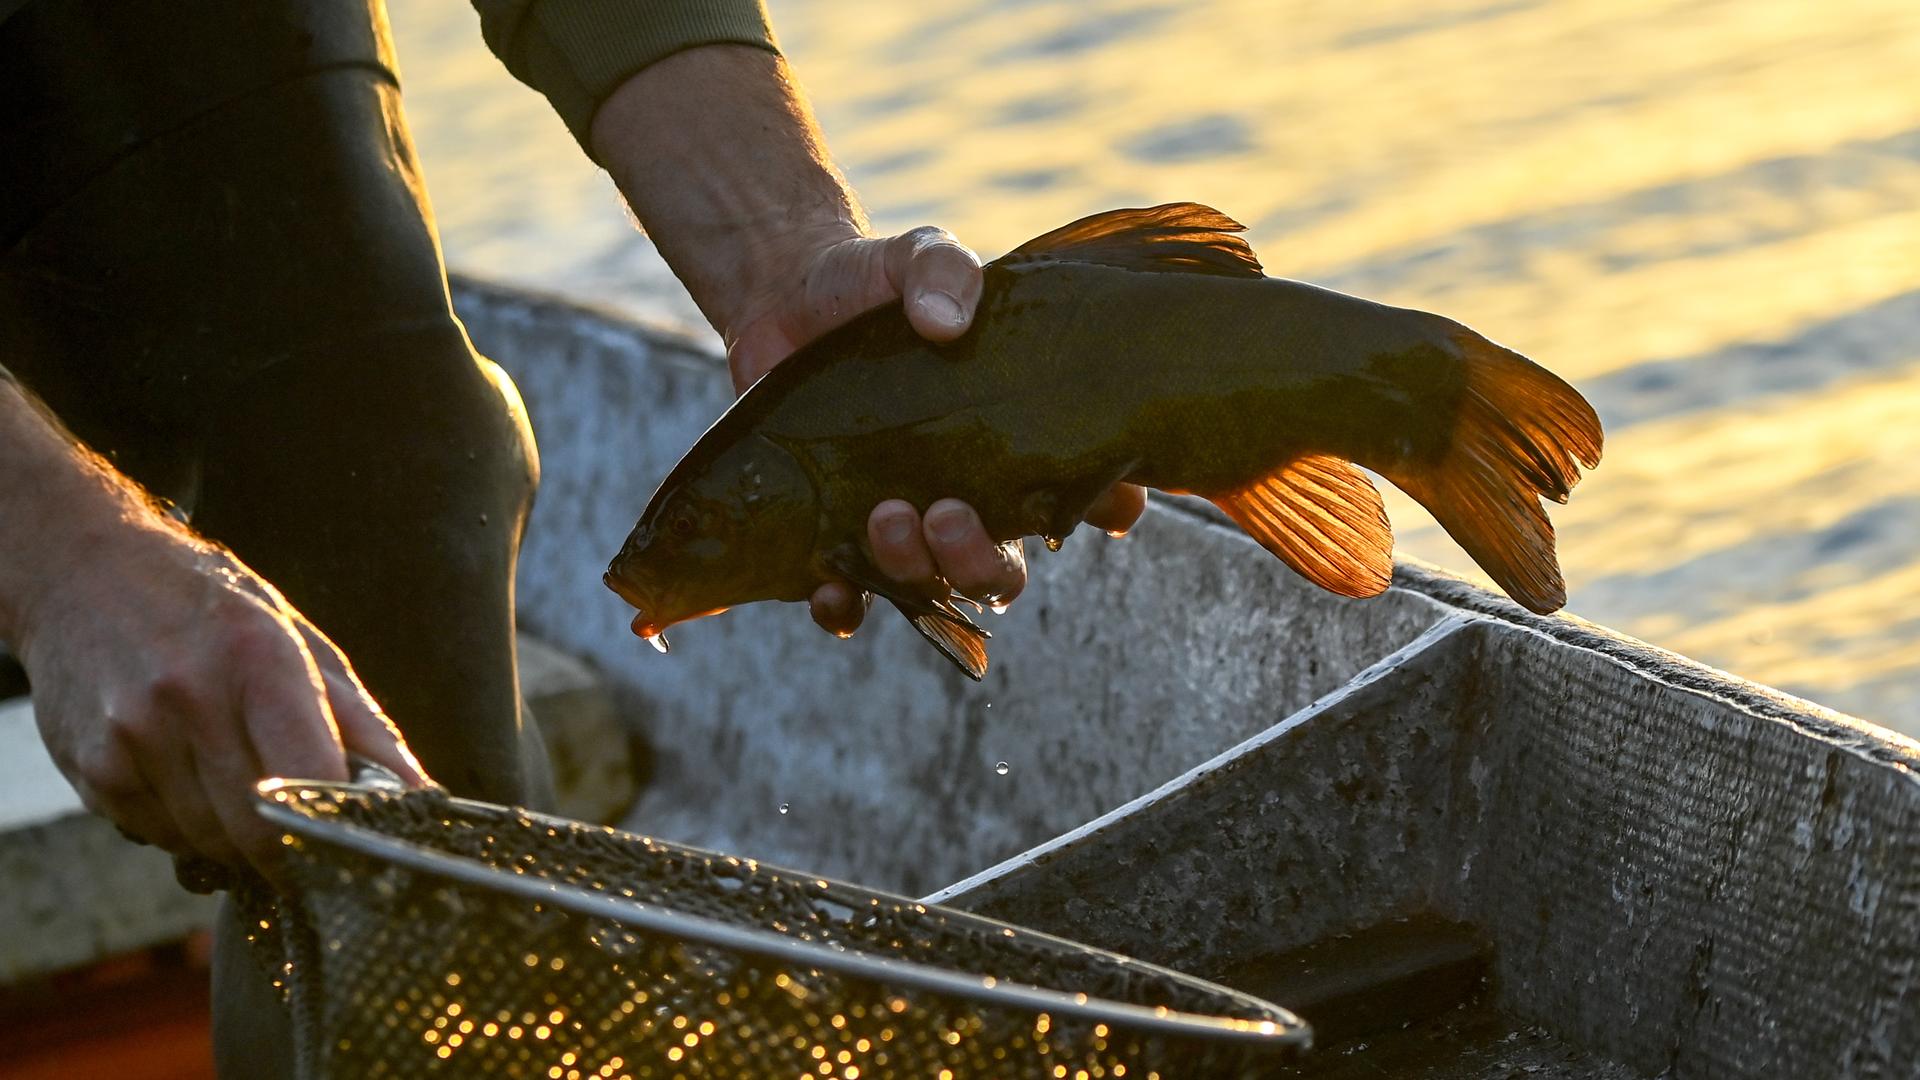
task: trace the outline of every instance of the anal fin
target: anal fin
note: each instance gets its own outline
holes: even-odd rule
[[[882,575],[859,549],[845,546],[830,553],[825,560],[827,567],[858,587],[890,601],[929,642],[970,678],[976,681],[983,679],[989,660],[985,642],[993,636],[977,624],[953,602],[958,595],[935,598],[913,593]]]
[[[896,602],[902,613],[922,635],[971,679],[981,682],[990,662],[985,643],[991,635],[972,621],[967,615],[948,603],[949,612],[930,614],[914,614]]]
[[[1336,456],[1315,454],[1297,458],[1275,472],[1238,491],[1209,497],[1250,535],[1299,574],[1327,590],[1350,597],[1371,597],[1386,590],[1393,571],[1392,534],[1378,490],[1358,467]]]

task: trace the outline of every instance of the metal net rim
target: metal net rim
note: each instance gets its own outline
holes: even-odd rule
[[[256,810],[269,823],[291,835],[436,878],[553,907],[581,917],[606,920],[641,930],[854,978],[962,999],[987,1007],[1016,1008],[1108,1024],[1142,1033],[1252,1047],[1304,1050],[1311,1044],[1311,1028],[1288,1009],[1206,980],[1089,945],[957,909],[755,861],[758,869],[933,912],[944,918],[995,933],[1010,932],[1050,947],[1080,952],[1105,963],[1120,963],[1244,1003],[1249,1011],[1277,1013],[1279,1020],[1250,1020],[1139,1005],[880,956],[847,947],[804,941],[770,930],[739,926],[659,905],[527,875],[504,874],[473,859],[441,851],[346,821],[308,816],[291,806],[303,790],[363,795],[384,789],[378,785],[272,778],[257,785]],[[451,809],[484,816],[508,813],[553,828],[582,828],[579,822],[492,803],[448,797]],[[664,851],[698,857],[728,858],[717,852],[606,827],[605,832]]]

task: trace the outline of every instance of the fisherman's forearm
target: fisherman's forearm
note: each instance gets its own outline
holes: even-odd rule
[[[582,146],[594,155],[589,133],[594,117],[607,98],[633,74],[680,51],[719,44],[734,44],[774,54],[778,50],[761,0],[475,0],[486,42],[514,76],[544,94]]]
[[[652,65],[625,82],[600,108],[591,130],[596,156],[606,164],[638,219],[711,322],[725,335],[752,298],[791,280],[821,247],[863,234],[865,222],[854,195],[831,162],[813,117],[782,58],[762,50],[732,44],[689,49]]]
[[[185,532],[156,510],[142,490],[64,432],[0,367],[0,639],[20,647],[31,633],[36,610],[111,546],[138,532]]]

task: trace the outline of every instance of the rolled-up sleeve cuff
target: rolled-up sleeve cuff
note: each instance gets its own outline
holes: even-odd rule
[[[741,44],[778,52],[766,12],[760,0],[531,0],[530,4],[478,3],[488,44],[517,78],[545,95],[582,147],[591,155],[590,128],[599,106],[629,77],[655,62],[684,49],[707,44]]]

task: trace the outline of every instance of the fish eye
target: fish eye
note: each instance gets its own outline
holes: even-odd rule
[[[695,523],[690,515],[682,513],[674,516],[669,523],[669,527],[673,534],[680,537],[690,536],[695,530]]]

